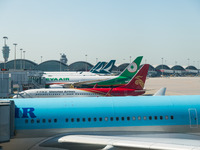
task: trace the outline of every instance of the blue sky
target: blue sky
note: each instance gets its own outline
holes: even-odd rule
[[[42,55],[43,61],[48,60],[59,60],[61,53],[66,53],[68,60],[68,64],[78,61],[85,61],[87,56],[87,61],[95,65],[97,59],[100,61],[108,61],[111,59],[117,59],[116,64],[130,62],[130,55],[132,60],[136,57],[140,55],[144,56],[143,63],[146,62],[154,65],[162,63],[161,57],[167,65],[174,65],[176,60],[178,65],[179,64],[184,66],[188,64],[188,57],[190,60],[190,65],[196,65],[197,68],[200,60],[200,0],[108,0],[21,0],[0,0],[0,18],[1,22],[0,29],[0,39],[1,37],[0,47],[3,47],[3,35],[8,37],[7,43],[11,50],[9,60],[14,59],[14,48],[13,43],[17,43],[17,58],[20,58],[20,48],[26,50],[25,58],[40,63]],[[2,55],[0,55],[0,60],[3,61]]]

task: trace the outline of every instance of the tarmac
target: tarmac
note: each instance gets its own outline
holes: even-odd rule
[[[147,78],[145,85],[145,89],[147,90],[145,94],[146,95],[152,95],[157,92],[160,88],[165,87],[166,87],[166,95],[200,95],[200,77],[160,77],[158,78]]]

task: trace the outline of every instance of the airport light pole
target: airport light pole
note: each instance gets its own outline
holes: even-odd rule
[[[162,78],[163,76],[163,58],[161,58],[162,60]]]
[[[131,62],[131,55],[130,57],[130,64]]]
[[[25,52],[27,51],[23,51],[24,57],[24,70],[25,68]]]
[[[188,59],[188,65],[189,67],[189,63],[190,59],[188,57],[187,61]]]
[[[15,47],[14,58],[14,70],[16,70],[16,49],[17,43],[13,43],[14,47]]]
[[[43,56],[41,56],[41,62],[42,64],[42,60]]]
[[[98,62],[98,58],[96,58],[96,64]]]
[[[87,70],[87,54],[85,55],[86,59],[86,72]]]
[[[61,71],[61,59],[60,61],[60,73]],[[61,52],[60,55],[61,56],[62,56]]]
[[[23,49],[22,48],[20,49],[21,53],[21,70],[22,68],[22,51]]]

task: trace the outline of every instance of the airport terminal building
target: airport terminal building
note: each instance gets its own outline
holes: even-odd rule
[[[0,63],[0,66],[1,70],[18,70],[45,71],[88,71],[94,66],[88,62],[82,61],[78,61],[73,63],[69,65],[61,61],[55,60],[51,60],[45,61],[39,64],[36,63],[32,61],[25,59],[15,59],[17,60],[12,60],[5,63]],[[164,65],[158,65],[156,66],[150,65],[149,69],[150,70],[152,75],[154,73],[153,77],[154,76],[169,75],[183,76],[188,75],[196,75],[199,73],[199,69],[198,69],[194,66],[188,66],[184,67],[179,65],[177,65],[170,67],[166,65],[162,64]],[[120,72],[124,70],[128,65],[130,63],[125,63],[118,66],[114,66],[113,69],[114,72]]]

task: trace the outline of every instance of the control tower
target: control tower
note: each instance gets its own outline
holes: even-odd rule
[[[67,64],[68,59],[67,59],[65,54],[59,54],[61,55],[60,62],[65,63],[63,64]]]
[[[5,62],[7,62],[8,58],[9,58],[9,54],[10,50],[8,46],[6,44],[6,39],[9,39],[7,37],[3,37],[4,39],[4,45],[2,51]]]

